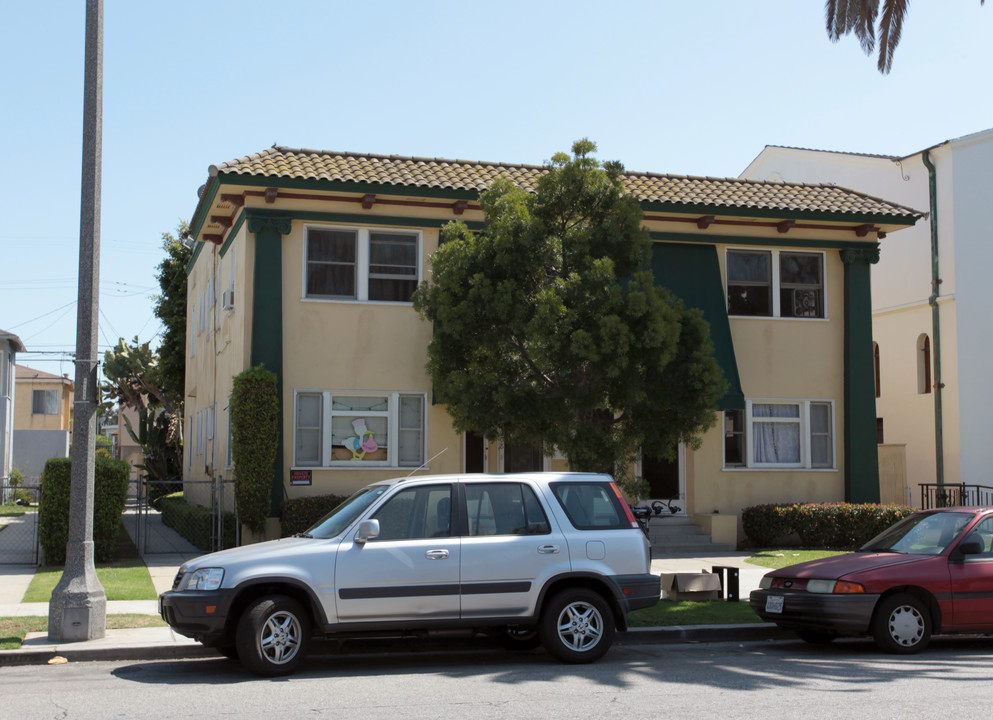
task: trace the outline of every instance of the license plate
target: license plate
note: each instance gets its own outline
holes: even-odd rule
[[[783,612],[785,596],[768,596],[767,599],[765,609],[767,613],[779,614]]]

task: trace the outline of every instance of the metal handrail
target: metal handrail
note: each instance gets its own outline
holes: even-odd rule
[[[957,483],[921,483],[921,509],[966,506],[993,506],[993,487],[975,484]]]

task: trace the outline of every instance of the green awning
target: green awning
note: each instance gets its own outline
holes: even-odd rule
[[[684,306],[698,308],[703,312],[704,319],[709,323],[711,339],[715,349],[715,357],[729,385],[728,391],[718,402],[718,409],[743,409],[745,405],[733,345],[716,247],[704,244],[668,243],[654,242],[652,250],[652,267],[656,285],[665,287],[672,293],[683,300]]]

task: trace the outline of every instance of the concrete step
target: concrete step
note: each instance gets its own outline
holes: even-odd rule
[[[712,542],[711,536],[707,534],[686,515],[654,516],[649,523],[649,538],[652,545],[652,557],[706,554],[718,554],[735,550],[730,545]]]

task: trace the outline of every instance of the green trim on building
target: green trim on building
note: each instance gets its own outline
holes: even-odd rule
[[[274,216],[258,217],[248,216],[248,230],[255,235],[255,251],[253,281],[254,286],[250,349],[250,366],[262,365],[276,374],[279,403],[278,421],[279,433],[276,456],[273,467],[270,516],[277,516],[282,505],[284,492],[283,473],[284,441],[282,429],[284,413],[283,400],[283,338],[282,315],[282,237],[290,232],[291,218]]]
[[[743,409],[745,406],[728,318],[724,290],[716,248],[712,245],[673,243],[653,243],[651,264],[656,284],[665,288],[684,301],[684,306],[698,308],[703,312],[704,319],[709,323],[715,357],[729,385],[727,392],[717,403],[718,410]]]
[[[845,501],[855,503],[878,503],[880,499],[876,428],[875,383],[872,356],[872,329],[870,265],[879,261],[879,246],[874,245],[855,249],[845,249],[841,253],[844,269],[844,444]]]
[[[650,231],[651,240],[658,241],[708,245],[758,246],[767,247],[788,247],[807,248],[819,250],[833,250],[857,249],[876,245],[875,241],[859,240],[832,240],[791,238],[787,235],[779,237],[746,237],[725,235],[705,234],[685,234],[656,231]]]
[[[468,190],[437,188],[421,186],[408,186],[379,183],[318,179],[289,178],[278,176],[263,176],[221,173],[216,178],[222,183],[228,185],[239,185],[249,187],[277,187],[283,189],[307,190],[329,192],[367,193],[440,199],[462,199],[469,200],[478,198],[479,192],[475,190]]]

